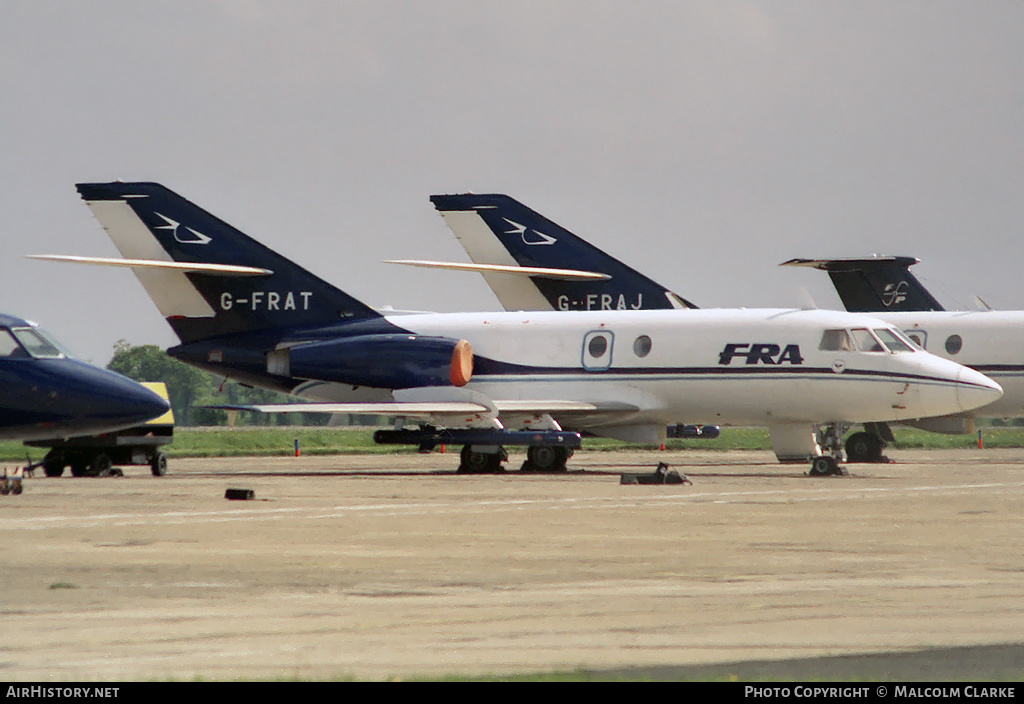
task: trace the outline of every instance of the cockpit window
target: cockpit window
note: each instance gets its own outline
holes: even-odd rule
[[[23,348],[7,329],[0,328],[0,358],[8,359],[19,358],[26,358],[29,356],[25,349]]]
[[[910,342],[905,340],[894,330],[882,328],[872,330],[882,341],[889,350],[894,353],[907,352],[914,352],[914,346]]]
[[[843,329],[825,330],[818,350],[827,351],[852,351],[854,348],[853,343],[847,331]]]
[[[859,349],[865,352],[884,352],[885,350],[883,346],[871,333],[868,329],[853,329],[852,334]]]
[[[43,335],[38,329],[28,328],[14,328],[10,331],[24,347],[28,354],[35,358],[58,358],[67,356],[58,345]]]

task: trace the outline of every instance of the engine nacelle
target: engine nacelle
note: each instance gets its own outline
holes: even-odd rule
[[[473,368],[473,355],[470,343],[465,340],[407,334],[380,334],[308,343],[272,353],[277,359],[268,358],[268,370],[279,374],[284,361],[291,376],[379,388],[396,389],[451,385],[462,387],[470,380]],[[287,352],[287,362],[281,359],[281,352]]]

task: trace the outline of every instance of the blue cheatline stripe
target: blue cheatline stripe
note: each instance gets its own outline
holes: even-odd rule
[[[641,375],[629,375],[589,373],[577,374],[528,374],[506,375],[474,375],[470,383],[576,382],[594,382],[596,378],[611,382],[646,381],[672,381],[689,382],[715,380],[726,381],[756,380],[760,381],[795,380],[822,381],[832,379],[840,379],[846,375],[802,374],[790,373],[766,375],[761,378],[752,378],[748,375],[740,376],[683,374],[679,375],[663,374]],[[947,379],[888,375],[884,377],[853,377],[858,381],[864,381],[880,383],[909,382],[942,386],[954,386],[960,384],[983,388],[987,387]]]
[[[473,380],[495,379],[528,381],[533,380],[620,380],[662,380],[696,378],[749,378],[758,376],[769,378],[851,378],[885,381],[921,382],[946,385],[956,384],[986,388],[982,385],[953,379],[900,372],[848,369],[839,374],[829,367],[789,368],[743,367],[627,368],[587,371],[580,368],[552,367],[536,367],[498,362],[491,360],[481,360],[483,364],[475,365]]]

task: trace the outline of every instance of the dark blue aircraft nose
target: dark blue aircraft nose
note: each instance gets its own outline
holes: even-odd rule
[[[170,410],[171,405],[157,393],[139,384],[132,382],[119,391],[116,403],[120,406],[122,415],[132,423],[143,423],[150,421]]]
[[[73,383],[68,383],[59,395],[63,406],[77,419],[71,422],[101,424],[110,429],[140,424],[162,415],[170,409],[168,402],[153,391],[122,375],[73,360],[67,360],[76,366]]]

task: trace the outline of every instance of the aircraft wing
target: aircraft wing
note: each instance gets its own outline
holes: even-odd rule
[[[224,404],[210,405],[205,407],[225,410],[250,411],[268,413],[332,413],[372,414],[402,417],[427,417],[437,415],[480,413],[488,410],[484,403],[439,401],[435,402],[367,402],[355,403],[309,402],[277,404],[260,404],[240,405]],[[580,413],[625,412],[638,410],[636,406],[619,403],[596,403],[567,400],[498,400],[493,402],[499,413]]]
[[[267,413],[337,413],[368,414],[420,420],[448,428],[475,427],[527,427],[529,423],[545,417],[550,425],[553,417],[573,425],[580,422],[594,421],[638,411],[638,406],[616,402],[589,402],[570,400],[515,400],[488,401],[493,405],[471,401],[416,401],[343,403],[329,402],[311,402],[276,404],[230,405],[212,405],[207,407],[219,409]]]
[[[555,413],[560,414],[614,412],[626,412],[637,411],[638,407],[630,404],[618,403],[599,403],[565,400],[498,400],[494,402],[499,412],[510,413]]]
[[[267,413],[321,413],[372,414],[403,417],[429,417],[448,414],[474,414],[488,411],[485,405],[469,402],[384,402],[352,403],[308,402],[310,403],[231,405],[212,405],[206,407],[224,410],[249,411]]]

